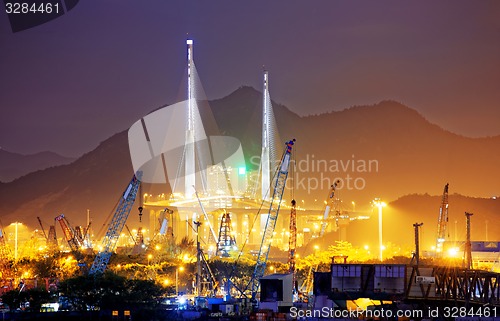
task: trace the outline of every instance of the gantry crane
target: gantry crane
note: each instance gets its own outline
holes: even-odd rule
[[[443,192],[441,205],[439,211],[437,230],[436,251],[438,253],[443,253],[443,244],[446,239],[447,234],[448,214],[448,189],[449,185],[448,183],[444,186],[444,190]]]
[[[102,242],[102,249],[96,256],[89,272],[90,275],[101,273],[103,273],[107,267],[111,256],[115,248],[122,230],[128,217],[135,200],[142,176],[142,172],[138,171],[132,178],[121,198],[109,225],[105,236]]]
[[[285,187],[285,184],[288,176],[292,147],[294,145],[295,139],[293,139],[286,143],[286,149],[282,157],[278,170],[278,175],[276,179],[272,196],[270,200],[270,206],[266,223],[256,263],[249,285],[251,288],[252,302],[256,303],[256,298],[259,288],[259,284],[260,280],[264,275],[273,236]]]

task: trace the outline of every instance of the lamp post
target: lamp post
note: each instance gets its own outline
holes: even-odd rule
[[[378,226],[379,232],[378,231],[379,237],[379,260],[383,262],[383,244],[382,225],[382,208],[386,206],[386,205],[383,201],[382,203],[378,197],[374,201],[375,206],[378,207],[378,218],[379,222]]]
[[[18,257],[18,224],[17,222],[13,224],[15,224],[15,261],[17,261]]]
[[[23,224],[19,222],[15,222],[15,223],[10,224],[15,226],[15,243],[14,258],[16,262],[18,258],[18,225],[22,225]]]
[[[176,296],[177,296],[179,291],[178,290],[178,272],[181,271],[181,273],[184,269],[184,267],[182,266],[177,268],[176,267],[175,282]]]

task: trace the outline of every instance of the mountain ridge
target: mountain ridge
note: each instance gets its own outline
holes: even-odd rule
[[[460,194],[485,197],[499,194],[498,169],[496,165],[500,160],[500,155],[495,147],[500,145],[500,138],[467,138],[451,133],[428,121],[416,111],[399,103],[386,101],[370,106],[361,106],[324,115],[301,117],[280,104],[273,102],[274,113],[282,139],[297,138],[297,143],[294,149],[296,160],[305,162],[341,160],[363,161],[377,160],[377,170],[372,172],[346,171],[336,171],[329,168],[325,171],[297,172],[296,195],[305,201],[305,207],[320,209],[321,204],[314,202],[325,198],[331,181],[336,177],[346,180],[346,174],[365,183],[362,189],[339,189],[339,196],[349,204],[354,199],[360,208],[374,197],[383,197],[385,201],[395,200],[401,196],[415,193],[441,195],[443,182],[449,182],[455,191]],[[98,227],[109,214],[133,174],[127,142],[127,132],[123,131],[104,140],[94,149],[68,165],[59,166],[29,174],[13,182],[0,184],[0,214],[4,220],[23,220],[34,226],[33,219],[37,216],[52,218],[64,212],[77,224],[84,225],[86,209],[90,209]],[[260,155],[261,107],[262,94],[250,87],[244,85],[226,97],[209,102],[213,117],[222,134],[236,137],[241,141],[246,158]],[[476,156],[464,161],[463,153]],[[471,186],[473,179],[482,183]],[[318,183],[316,187],[312,184],[314,179]]]
[[[29,173],[55,166],[72,163],[77,158],[66,157],[51,151],[44,151],[31,154],[22,154],[13,152],[0,148],[0,181],[5,182],[9,182]]]

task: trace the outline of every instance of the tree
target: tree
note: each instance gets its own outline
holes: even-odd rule
[[[12,290],[5,293],[2,297],[2,301],[14,310],[21,307],[28,306],[28,310],[36,312],[39,312],[41,307],[43,303],[48,303],[51,299],[50,293],[43,289],[39,288],[31,289],[19,292],[19,290]],[[25,304],[29,302],[29,305]]]
[[[130,308],[136,306],[154,306],[158,303],[158,299],[163,293],[163,288],[152,281],[144,280],[128,280],[123,277],[109,271],[103,274],[87,275],[70,278],[60,283],[60,290],[75,309],[82,311],[98,308],[103,309],[116,309],[126,307]]]

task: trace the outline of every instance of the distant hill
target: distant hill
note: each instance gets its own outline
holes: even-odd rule
[[[75,160],[74,158],[65,157],[55,153],[47,151],[29,155],[26,155],[15,153],[0,149],[0,182],[9,182],[15,179],[32,172],[45,169],[51,167],[61,165],[68,164]]]
[[[401,245],[406,245],[413,250],[414,238],[413,223],[424,223],[420,231],[422,249],[428,249],[436,243],[438,217],[442,196],[433,196],[426,194],[413,194],[401,197],[387,204],[383,211],[383,234],[384,242]],[[500,216],[500,201],[489,198],[476,198],[464,196],[457,194],[449,194],[449,220],[447,226],[447,240],[454,241],[464,241],[466,237],[465,220],[465,212],[469,212],[474,214],[471,219],[471,240],[486,241],[486,224],[488,228],[488,240],[500,241],[500,226],[496,223]],[[378,211],[372,211],[370,220],[353,222],[347,229],[347,239],[361,246],[365,244],[378,244]]]
[[[342,198],[347,209],[355,202],[357,211],[371,211],[368,202],[377,196],[388,202],[395,199],[394,207],[404,203],[402,195],[420,194],[441,195],[444,184],[450,182],[450,193],[486,198],[500,193],[500,137],[468,138],[448,132],[429,122],[414,110],[395,101],[385,101],[369,106],[356,106],[342,111],[304,117],[300,117],[281,105],[272,103],[282,142],[293,137],[297,139],[294,151],[296,176],[294,184],[289,180],[288,186],[295,185],[295,198],[307,208],[320,209],[333,179],[340,179],[343,185],[336,194]],[[61,213],[66,213],[74,224],[85,224],[86,210],[90,208],[96,230],[111,211],[132,176],[132,168],[128,148],[127,135],[125,131],[109,138],[92,151],[70,164],[46,169],[29,174],[9,183],[0,183],[0,215],[4,223],[18,220],[36,227],[36,215],[47,221]],[[261,107],[262,94],[250,87],[240,87],[228,96],[210,102],[213,119],[222,134],[237,137],[242,143],[246,159],[260,155]],[[399,228],[399,221],[411,240],[413,231],[411,225],[421,218],[426,225],[425,230],[436,224],[440,196],[435,199],[430,196],[401,207],[401,215],[387,216]],[[351,236],[360,239],[376,230],[376,221],[353,222]],[[464,198],[464,208],[473,210],[480,200]],[[478,209],[474,228],[479,234],[482,209]],[[487,209],[494,215],[500,215],[497,207]],[[426,207],[425,212],[413,211],[424,203]],[[491,216],[491,234],[493,238],[493,216]],[[291,198],[288,190],[284,198]],[[130,217],[137,221],[137,214]],[[459,207],[451,205],[453,210]]]

